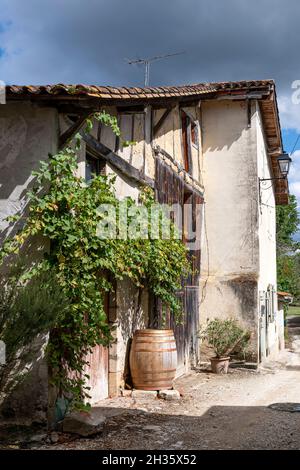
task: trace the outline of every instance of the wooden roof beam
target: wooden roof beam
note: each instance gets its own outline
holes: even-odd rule
[[[80,129],[84,123],[87,118],[92,114],[89,110],[88,112],[81,114],[74,124],[69,127],[64,133],[60,135],[59,140],[59,149],[62,149],[74,136]]]
[[[103,158],[110,164],[119,171],[125,176],[139,184],[146,185],[154,188],[154,180],[143,174],[139,170],[112,151],[107,147],[103,144],[98,141],[91,135],[81,131],[81,134],[86,144],[88,151],[93,155],[99,158]]]
[[[173,109],[174,109],[175,105],[174,104],[170,106],[165,110],[165,111],[159,120],[154,126],[153,129],[153,136],[155,136],[158,132],[159,130],[162,126]]]

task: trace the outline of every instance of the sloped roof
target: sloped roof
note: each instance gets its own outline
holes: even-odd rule
[[[190,85],[174,86],[152,87],[138,88],[140,87],[118,87],[75,84],[33,85],[27,85],[23,86],[17,85],[8,85],[6,89],[8,95],[28,95],[83,96],[104,99],[141,100],[157,98],[164,98],[188,96],[195,96],[202,94],[224,91],[230,91],[259,90],[274,85],[274,80],[262,80],[258,81],[221,82],[211,83],[202,83]]]
[[[86,107],[92,103],[112,105],[154,103],[152,104],[177,100],[200,99],[221,99],[225,98],[236,99],[259,99],[268,152],[270,156],[274,177],[281,177],[277,158],[283,151],[280,124],[277,104],[275,84],[274,80],[253,80],[251,81],[221,82],[201,83],[189,85],[175,86],[147,87],[143,88],[137,87],[116,87],[78,84],[28,85],[7,85],[6,90],[8,100],[19,100],[28,99],[33,101],[60,102],[60,100],[74,101],[81,103],[85,102]],[[276,201],[277,204],[288,204],[288,180],[278,179],[274,181]]]
[[[293,300],[293,295],[287,292],[279,291],[277,292],[278,300],[278,301],[291,303]]]
[[[287,292],[281,291],[277,291],[277,295],[279,296],[288,297],[293,297],[293,295]]]

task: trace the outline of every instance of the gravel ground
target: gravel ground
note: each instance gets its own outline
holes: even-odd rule
[[[101,401],[97,406],[99,412],[108,418],[102,432],[90,438],[79,438],[71,434],[55,433],[47,436],[43,430],[31,430],[27,438],[22,430],[0,428],[0,448],[64,449],[114,450],[134,449],[157,450],[234,449],[300,449],[300,316],[289,319],[289,335],[288,349],[281,353],[278,361],[266,364],[257,371],[230,367],[228,375],[215,375],[206,370],[196,370],[176,381],[175,387],[181,394],[180,400],[171,401],[150,397],[137,397],[125,396]],[[298,404],[298,412],[282,411],[268,407],[277,403],[293,410],[292,404]]]
[[[175,387],[182,395],[179,401],[167,401],[155,398],[138,398],[124,397],[104,400],[97,405],[109,416],[104,432],[91,438],[74,439],[67,442],[60,442],[62,435],[57,444],[38,447],[44,449],[143,449],[147,450],[198,449],[300,449],[300,412],[277,411],[267,407],[275,403],[300,403],[300,335],[300,318],[290,320],[292,349],[283,351],[278,362],[269,364],[259,370],[231,369],[228,375],[216,375],[204,370],[195,371],[176,381]]]

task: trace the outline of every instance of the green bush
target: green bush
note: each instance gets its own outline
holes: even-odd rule
[[[35,339],[41,334],[47,334],[58,323],[60,318],[64,313],[68,305],[67,299],[62,289],[57,280],[54,270],[40,273],[32,279],[25,281],[19,272],[7,279],[2,279],[0,283],[0,339],[5,343],[6,349],[6,362],[0,369],[0,395],[2,400],[5,397],[6,393],[11,391],[25,376],[24,371],[26,372],[26,362],[31,360],[31,345]]]
[[[250,335],[249,331],[242,328],[235,319],[228,319],[224,320],[215,318],[217,319],[210,320],[200,331],[199,335],[202,340],[206,340],[209,346],[212,347],[217,358],[226,357],[236,349],[245,349],[250,339]]]

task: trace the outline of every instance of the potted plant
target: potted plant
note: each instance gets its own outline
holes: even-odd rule
[[[208,321],[207,323],[200,332],[200,338],[207,341],[208,345],[214,350],[215,357],[210,358],[212,373],[227,373],[231,354],[235,348],[244,349],[250,338],[250,334],[249,331],[242,328],[235,319],[226,319],[224,320],[216,318]]]

